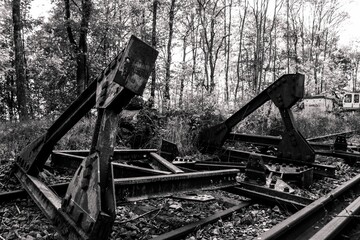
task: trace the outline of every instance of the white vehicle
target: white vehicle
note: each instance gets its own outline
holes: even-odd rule
[[[343,110],[360,110],[360,93],[358,93],[346,92],[343,98],[343,107],[342,105]]]

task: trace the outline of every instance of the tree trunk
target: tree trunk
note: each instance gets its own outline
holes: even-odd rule
[[[165,106],[163,107],[167,107],[168,101],[170,101],[170,74],[171,56],[171,52],[173,33],[173,24],[175,13],[174,9],[175,7],[175,0],[171,0],[171,2],[169,14],[169,34],[167,48],[167,56],[165,68],[166,73],[165,76],[165,83],[164,100]]]
[[[240,81],[243,81],[242,72],[242,66],[239,66],[243,63],[241,63],[242,59],[242,53],[243,35],[244,29],[247,12],[247,0],[245,0],[245,4],[243,14],[242,13],[243,16],[241,18],[241,8],[239,7],[240,24],[239,29],[239,46],[237,62],[236,68],[237,70],[237,79],[234,96],[234,100],[236,103],[237,99],[237,95],[239,90],[240,85]]]
[[[157,20],[157,16],[158,0],[154,0],[153,3],[153,10],[152,29],[152,45],[155,49],[156,47],[156,30]],[[156,67],[154,67],[154,68],[151,75],[151,94],[150,92],[151,98],[150,107],[152,107],[155,99],[155,95],[156,79]]]
[[[17,103],[19,115],[19,120],[22,121],[28,120],[29,118],[27,107],[26,88],[26,74],[25,63],[24,46],[22,40],[22,34],[21,32],[22,28],[21,15],[20,4],[20,0],[13,0],[12,4],[13,22],[13,27],[14,31],[13,35],[14,41],[15,66],[16,86],[16,91]]]
[[[186,40],[187,36],[186,34],[183,38],[183,51],[182,68],[182,75],[180,81],[180,85],[179,102],[179,106],[181,109],[183,102],[183,97],[184,83],[186,75],[186,52],[187,44]]]
[[[192,50],[192,64],[191,83],[191,97],[193,97],[194,80],[195,82],[196,80],[196,71],[197,57],[198,51],[197,53],[198,43],[197,35],[198,31],[198,21],[195,27],[195,20],[194,22],[195,17],[193,13],[191,15],[191,19],[192,27],[191,36],[192,44],[191,42]]]
[[[83,0],[81,7],[81,19],[79,33],[79,39],[78,43],[76,43],[70,23],[70,18],[71,14],[70,7],[70,0],[64,0],[65,4],[65,12],[66,28],[69,40],[73,50],[75,56],[77,67],[76,73],[77,89],[77,94],[81,94],[81,92],[85,90],[89,82],[87,60],[87,37],[89,24],[91,13],[92,4],[91,0]]]
[[[230,0],[229,7],[229,20],[227,28],[227,33],[225,30],[225,35],[229,35],[227,37],[227,43],[225,44],[226,48],[226,57],[225,82],[225,101],[228,102],[229,100],[229,80],[230,56],[231,31],[232,17],[232,0]],[[226,19],[226,15],[225,13],[225,17]],[[225,2],[226,4],[226,1]],[[225,29],[226,31],[226,28]]]
[[[290,36],[288,35],[290,35],[289,28],[289,0],[285,0],[287,1],[286,16],[286,41],[287,45],[286,43],[287,55],[287,73],[291,72],[290,71],[290,44],[289,40]]]

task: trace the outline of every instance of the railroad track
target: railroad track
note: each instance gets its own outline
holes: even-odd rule
[[[345,234],[343,231],[348,224],[358,217],[357,215],[360,210],[360,175],[357,176],[346,182],[329,193],[310,204],[294,214],[290,217],[255,239],[260,240],[281,239],[302,240],[309,239],[316,240],[345,238]]]
[[[311,200],[290,195],[295,190],[284,181],[295,182],[305,187],[311,185],[314,176],[335,177],[335,167],[315,163],[315,151],[297,129],[294,123],[291,108],[304,94],[304,76],[300,74],[288,74],[281,77],[224,122],[200,132],[197,146],[200,152],[208,154],[218,153],[220,163],[207,161],[178,166],[173,161],[175,156],[166,159],[154,150],[115,150],[118,121],[117,116],[135,95],[141,95],[154,65],[158,52],[132,35],[127,47],[117,56],[110,63],[90,85],[69,107],[44,134],[25,147],[17,157],[13,170],[13,174],[34,202],[57,230],[59,238],[76,240],[85,239],[113,239],[112,229],[119,223],[125,223],[129,221],[117,208],[117,203],[129,203],[150,198],[166,197],[185,192],[220,189],[231,193],[249,197],[254,201],[263,202],[272,206],[277,205],[296,211],[300,209],[312,209],[298,212],[290,218],[291,226],[296,226],[291,219],[302,219],[315,212],[320,216],[325,215],[331,208],[331,203],[334,198],[338,199],[360,182],[360,177],[341,187],[327,198],[321,198],[315,203]],[[266,102],[272,100],[278,108],[286,128],[281,139],[265,137],[254,137],[256,142],[263,141],[267,144],[277,144],[277,157],[236,150],[224,149],[223,146],[233,127]],[[98,111],[90,151],[51,152],[56,143],[95,105]],[[158,236],[154,239],[178,239],[203,226],[251,206],[253,202],[239,201],[226,209],[217,207],[215,215],[207,216],[208,210],[204,208],[205,218]],[[71,181],[49,186],[39,174],[50,156],[53,166],[77,169]],[[337,157],[360,159],[357,153],[348,153],[344,138],[335,143]],[[0,202],[26,196],[23,191],[15,191],[0,194]],[[277,228],[282,234],[290,225],[285,223],[267,233],[275,232],[275,239],[279,238]],[[239,182],[240,171],[245,171],[244,182]],[[357,206],[356,201],[344,212],[351,211]],[[158,228],[156,235],[171,230]],[[204,171],[197,171],[190,166],[197,168],[212,168]],[[260,221],[254,212],[254,221]],[[154,209],[144,214],[155,213]],[[21,210],[14,204],[19,214]],[[290,239],[294,239],[292,230]],[[300,218],[295,216],[301,212]],[[239,134],[233,137],[241,138]],[[300,222],[300,227],[306,226]],[[338,225],[345,226],[346,222]],[[140,230],[136,234],[143,234]]]
[[[360,204],[360,198],[358,198],[360,191],[360,174],[314,202],[308,199],[295,196],[291,194],[284,193],[248,184],[244,182],[240,182],[238,186],[224,188],[221,190],[234,194],[251,198],[257,203],[283,206],[288,210],[298,211],[290,217],[255,239],[337,239],[338,236],[344,235],[343,230],[358,213]],[[170,231],[153,239],[178,239],[185,236],[194,231],[218,220],[226,218],[234,213],[252,205],[254,202],[245,201],[201,220]],[[5,202],[10,202],[18,198],[24,198],[28,194],[23,190],[9,191],[11,192],[0,193],[0,203]],[[48,186],[60,196],[64,195],[69,183],[59,183]],[[119,188],[120,192],[123,185],[127,182],[115,180],[115,188]],[[153,176],[150,181],[157,180],[158,177]],[[354,200],[350,204],[349,199]]]

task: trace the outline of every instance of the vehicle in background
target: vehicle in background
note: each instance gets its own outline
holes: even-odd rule
[[[345,111],[353,111],[360,110],[360,93],[346,92],[344,95],[342,102],[342,109]]]
[[[312,112],[323,113],[338,112],[342,112],[346,111],[349,112],[356,111],[360,111],[360,93],[352,92],[340,92],[342,93],[333,94],[334,96],[330,95],[324,96],[326,95],[306,96],[297,104],[297,108],[303,112]]]

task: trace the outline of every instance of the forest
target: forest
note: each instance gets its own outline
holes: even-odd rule
[[[336,0],[189,0],[184,1],[106,0],[51,0],[51,10],[45,17],[33,18],[31,12],[32,0],[5,0],[0,3],[1,18],[0,29],[2,39],[0,49],[0,120],[13,122],[47,118],[54,119],[74,100],[124,46],[132,34],[156,48],[160,52],[155,68],[147,85],[143,99],[160,112],[175,111],[203,111],[208,108],[217,109],[224,114],[237,109],[283,74],[300,72],[306,76],[306,95],[331,94],[347,87],[352,91],[358,90],[357,79],[360,56],[356,41],[351,47],[339,46],[339,31],[349,14],[342,9],[344,1]]]

